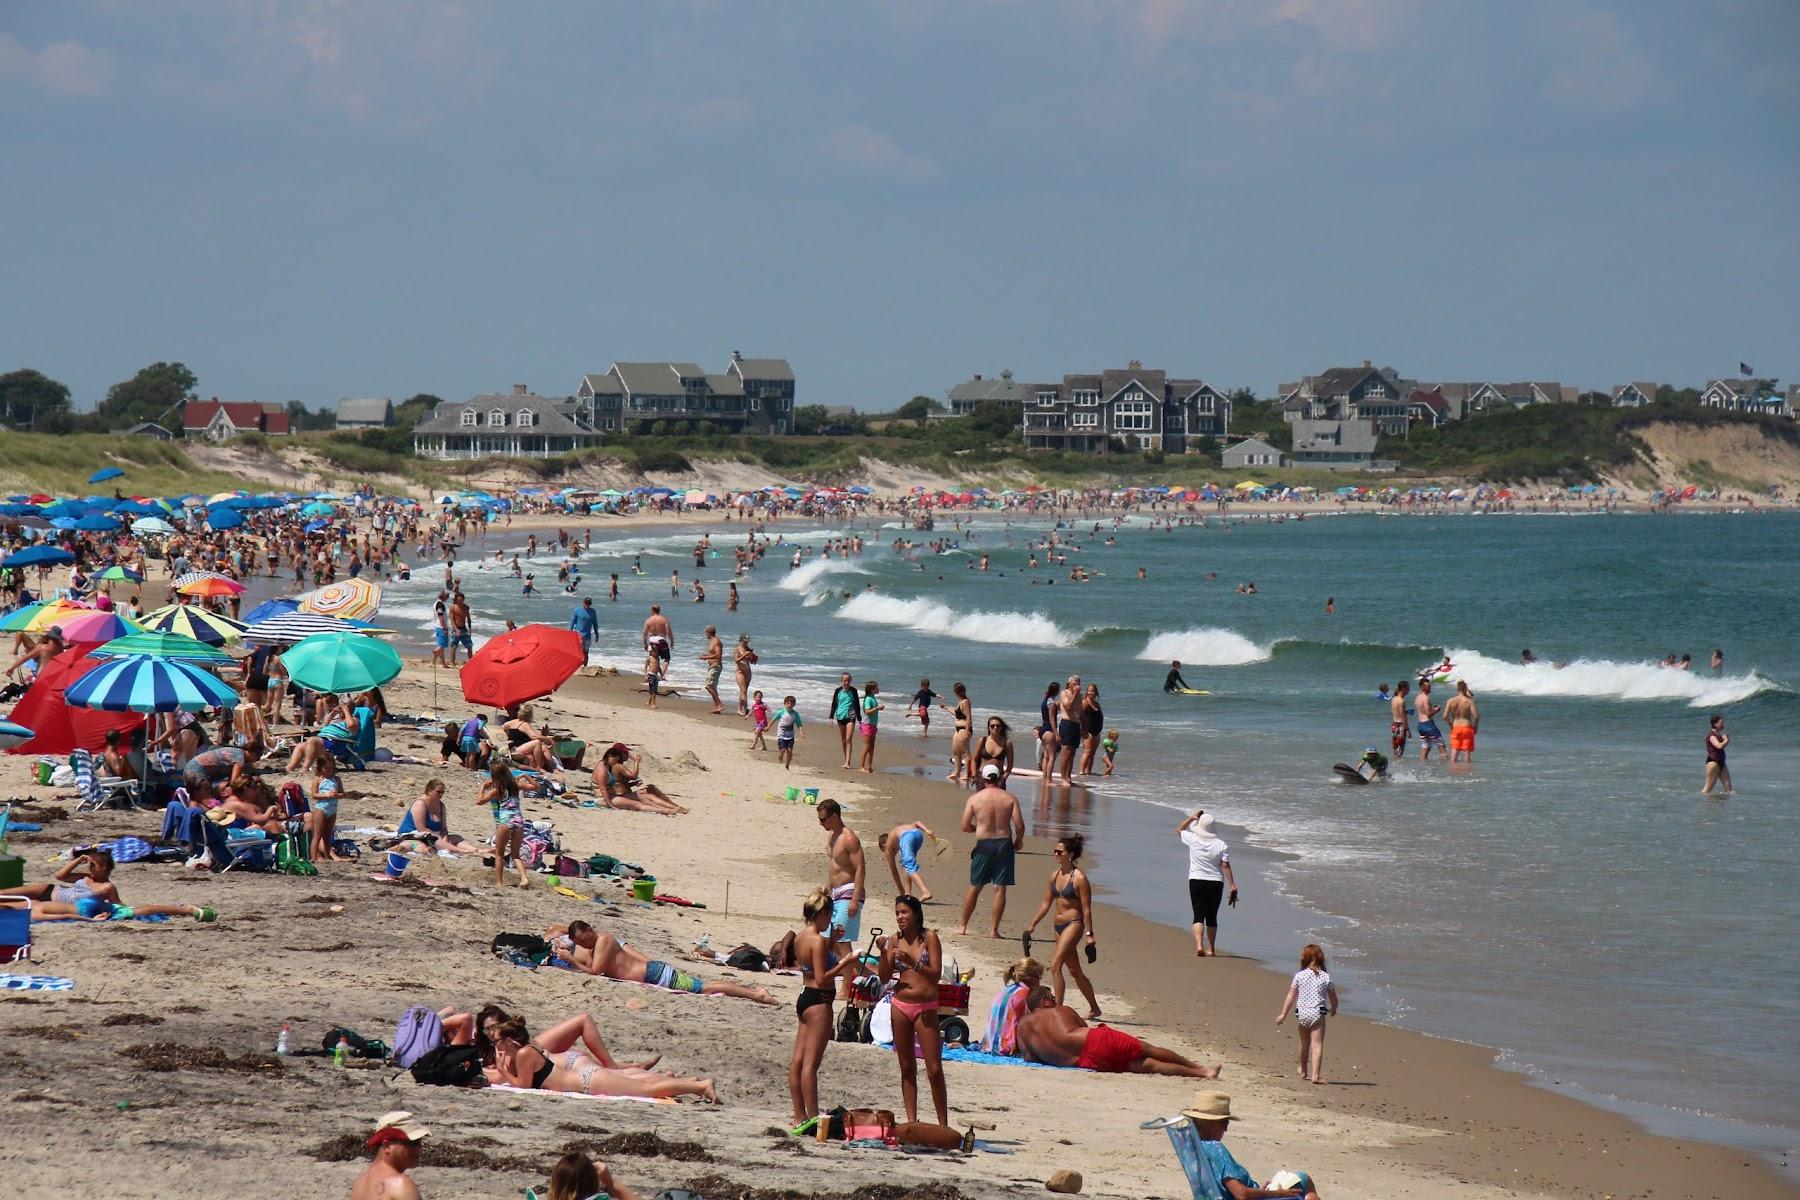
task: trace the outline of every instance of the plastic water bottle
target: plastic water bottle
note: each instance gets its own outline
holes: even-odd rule
[[[710,949],[710,933],[703,933],[696,945],[696,949],[705,950]]]
[[[347,1039],[340,1037],[333,1051],[332,1057],[334,1068],[345,1068],[350,1052],[350,1047]]]
[[[276,1056],[289,1056],[291,1052],[290,1025],[284,1021],[279,1032],[275,1049]]]

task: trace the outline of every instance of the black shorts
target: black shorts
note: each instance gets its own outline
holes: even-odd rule
[[[971,852],[970,882],[972,886],[994,885],[1013,886],[1015,882],[1014,846],[1011,838],[979,839]]]
[[[269,685],[269,675],[262,673],[252,673],[246,683],[249,690],[260,692],[266,691]]]
[[[1219,908],[1224,894],[1224,880],[1206,880],[1190,878],[1188,882],[1193,924],[1217,929]]]
[[[1081,743],[1081,727],[1077,721],[1063,719],[1058,721],[1057,734],[1060,745],[1065,749],[1076,749]]]

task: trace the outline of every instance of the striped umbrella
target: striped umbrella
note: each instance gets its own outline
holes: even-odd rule
[[[330,616],[296,611],[275,616],[247,627],[243,635],[246,641],[273,644],[292,644],[318,634],[331,633],[366,633],[365,629],[346,620]]]
[[[62,630],[65,641],[71,643],[101,643],[142,631],[141,626],[115,612],[90,609],[86,609],[62,615],[43,627],[54,625]]]
[[[176,604],[159,609],[149,614],[139,622],[146,629],[181,634],[213,646],[232,644],[242,640],[246,626],[240,623],[197,606]]]
[[[291,680],[312,691],[336,694],[362,691],[385,684],[397,676],[402,668],[401,655],[390,646],[364,634],[339,632],[313,635],[300,640],[283,653],[282,662]]]
[[[34,622],[48,610],[73,612],[88,611],[62,600],[33,602],[13,611],[0,620],[0,631],[10,632],[35,631]],[[55,624],[53,617],[47,624]]]
[[[215,676],[179,660],[139,655],[131,655],[107,661],[68,685],[63,696],[67,705],[112,711],[157,712],[186,711],[195,712],[219,706],[236,704],[237,693]]]
[[[130,527],[133,532],[141,535],[156,534],[166,535],[175,533],[175,527],[159,517],[144,517],[132,522]]]
[[[93,580],[103,582],[130,582],[139,583],[143,582],[144,576],[131,568],[118,564],[108,566],[91,576]]]
[[[301,612],[332,616],[347,620],[367,620],[379,611],[382,595],[379,585],[361,578],[350,578],[321,587],[303,596],[298,607]]]
[[[237,582],[228,575],[219,572],[207,570],[191,570],[173,578],[170,584],[178,591],[187,586],[205,580],[223,580],[229,582]]]
[[[178,593],[192,597],[219,597],[243,594],[248,589],[242,584],[226,576],[217,575],[194,580],[184,584],[177,585],[175,589]]]
[[[235,659],[224,651],[188,636],[156,630],[125,634],[90,651],[91,657],[108,658],[129,655],[140,655],[173,659],[196,663],[225,665],[235,663]]]

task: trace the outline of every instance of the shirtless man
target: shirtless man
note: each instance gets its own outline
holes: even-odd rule
[[[1081,743],[1083,707],[1081,679],[1076,675],[1070,677],[1057,698],[1056,707],[1060,773],[1063,784],[1072,784],[1072,773],[1076,752]]]
[[[1434,718],[1440,710],[1431,700],[1431,681],[1422,679],[1413,706],[1417,721],[1417,730],[1421,743],[1420,763],[1428,761],[1432,747],[1438,750],[1441,758],[1448,758],[1448,752],[1443,734]]]
[[[923,902],[929,902],[933,897],[919,870],[918,854],[927,838],[935,839],[936,835],[924,823],[915,821],[901,824],[881,836],[878,843],[885,856],[898,893],[914,895]]]
[[[374,1154],[373,1162],[358,1176],[349,1194],[350,1200],[418,1200],[422,1193],[407,1173],[419,1165],[422,1140],[431,1132],[415,1120],[410,1112],[396,1111],[384,1114],[366,1145]]]
[[[1477,707],[1466,681],[1458,680],[1456,687],[1457,691],[1444,708],[1444,712],[1451,724],[1450,735],[1451,763],[1463,762],[1472,763],[1479,718]]]
[[[1410,684],[1403,679],[1397,682],[1395,690],[1390,702],[1391,720],[1391,744],[1394,758],[1398,761],[1404,760],[1405,748],[1410,732],[1406,698],[1410,689]]]
[[[962,832],[975,834],[976,842],[971,852],[970,886],[962,906],[959,934],[966,936],[969,923],[984,886],[991,884],[995,886],[990,937],[998,938],[1006,901],[1006,889],[1015,883],[1014,854],[1023,844],[1025,828],[1017,797],[1001,786],[1001,767],[989,761],[980,770],[981,788],[969,797],[963,813]]]
[[[662,615],[660,605],[652,604],[650,610],[650,615],[644,623],[642,633],[643,643],[647,651],[656,655],[663,665],[663,676],[666,680],[674,643],[672,628],[667,618]]]
[[[449,658],[449,665],[455,665],[457,661],[457,651],[460,647],[468,656],[473,654],[472,637],[471,610],[462,592],[458,589],[454,594],[448,612],[451,631],[451,642]]]
[[[828,877],[826,886],[832,905],[831,944],[840,961],[856,953],[856,944],[860,939],[860,916],[866,893],[866,857],[859,836],[844,824],[838,802],[828,797],[817,804],[818,821],[827,834]],[[846,1001],[849,997],[849,976],[840,978],[840,995]]]
[[[718,684],[722,670],[723,652],[722,640],[717,636],[716,627],[710,625],[705,628],[705,636],[707,640],[706,650],[699,658],[705,666],[705,681],[704,686],[713,704],[712,714],[723,714],[722,701],[718,692]]]
[[[1040,987],[1033,992],[1028,1003],[1029,1011],[1018,1020],[1017,1035],[1020,1057],[1030,1061],[1107,1073],[1139,1073],[1212,1079],[1220,1076],[1222,1065],[1203,1066],[1171,1050],[1152,1045],[1101,1023],[1090,1027],[1069,1006],[1056,1004],[1049,988]]]
[[[609,933],[600,932],[584,921],[575,921],[566,926],[552,926],[545,931],[545,936],[557,953],[570,961],[575,969],[584,973],[690,993],[746,998],[772,1005],[777,1002],[766,988],[750,988],[724,981],[703,981],[665,962],[653,960]]]

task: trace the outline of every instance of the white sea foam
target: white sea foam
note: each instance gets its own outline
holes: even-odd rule
[[[1637,663],[1582,659],[1572,660],[1560,669],[1548,662],[1525,664],[1498,659],[1465,648],[1448,651],[1455,666],[1454,677],[1466,680],[1473,691],[1528,696],[1561,696],[1638,701],[1686,701],[1691,708],[1709,708],[1735,703],[1780,686],[1757,673],[1717,676],[1667,668],[1648,662]]]
[[[871,571],[849,560],[840,558],[821,558],[806,562],[788,572],[778,581],[777,586],[785,590],[804,593],[815,583],[827,575],[847,574],[870,575]]]
[[[1232,630],[1219,627],[1205,627],[1176,632],[1165,632],[1152,635],[1136,658],[1146,661],[1181,661],[1184,665],[1205,666],[1239,666],[1268,661],[1272,656],[1273,646],[1260,645]]]
[[[1073,647],[1079,635],[1064,629],[1041,612],[989,611],[960,612],[944,604],[925,598],[903,599],[876,592],[863,592],[851,598],[833,615],[852,621],[910,629],[965,640],[1001,645],[1049,647]]]

